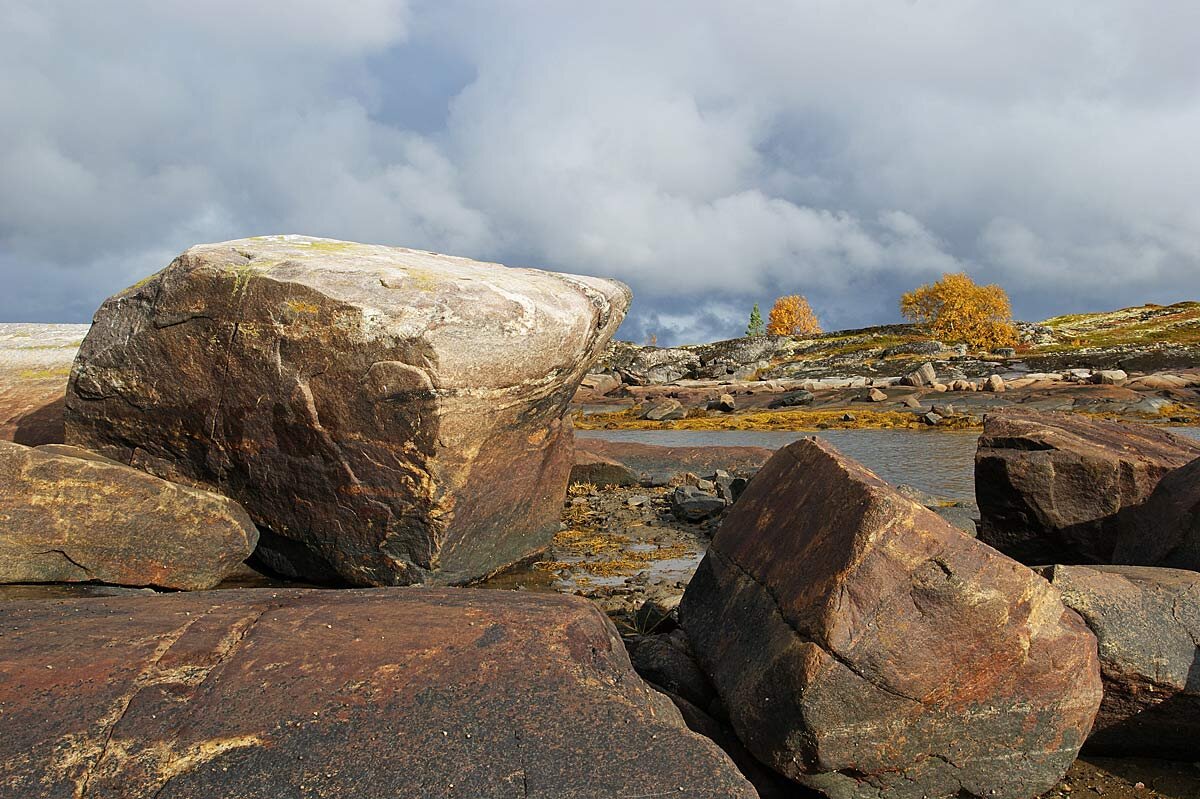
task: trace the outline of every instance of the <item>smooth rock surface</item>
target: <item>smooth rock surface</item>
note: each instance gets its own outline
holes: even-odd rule
[[[1102,697],[1095,639],[1077,615],[1064,607],[1055,590],[1030,570],[965,535],[819,440],[805,439],[783,448],[757,475],[730,511],[684,596],[679,617],[696,656],[713,681],[741,740],[759,759],[791,778],[834,797],[992,797],[1024,799],[1049,789],[1071,764],[1089,729]]]
[[[283,574],[361,584],[470,583],[545,548],[555,531],[572,461],[569,427],[560,420],[575,389],[621,320],[630,298],[629,289],[613,281],[506,267],[420,251],[293,236],[274,236],[192,247],[161,272],[104,302],[82,347],[67,392],[67,439],[164,477],[209,485],[240,501],[264,531],[257,558]]]
[[[611,458],[577,447],[574,454],[574,465],[571,470],[570,483],[592,484],[599,487],[610,486],[630,486],[639,484],[639,476],[625,464]]]
[[[1112,559],[1117,564],[1158,566],[1185,569],[1200,572],[1200,458],[1165,474],[1142,504],[1124,510],[1115,517],[1116,541]]]
[[[577,799],[628,796],[755,797],[754,791],[715,744],[685,729],[676,709],[636,676],[616,632],[601,612],[584,599],[512,592],[429,588],[346,591],[225,591],[138,598],[0,604],[0,675],[0,795],[7,797],[159,797],[163,799],[277,799],[284,796],[371,799],[434,797]]]
[[[981,515],[979,539],[1028,565],[1113,562],[1117,534],[1114,517],[1120,510],[1144,503],[1164,474],[1200,456],[1200,442],[1148,426],[1089,418],[1079,414],[1029,411],[1015,408],[987,414],[979,441],[975,464],[976,495]]]
[[[53,444],[38,449],[0,440],[0,583],[102,582],[108,584],[194,590],[214,587],[251,554],[259,534],[244,510],[237,503],[219,494],[174,484],[74,447]]]
[[[1105,697],[1085,749],[1090,753],[1193,761],[1200,753],[1200,574],[1191,571],[1133,566],[1051,566],[1038,571],[1062,592],[1064,603],[1079,613],[1098,638]]]

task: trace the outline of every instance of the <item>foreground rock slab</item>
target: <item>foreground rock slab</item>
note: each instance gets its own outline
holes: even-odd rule
[[[739,737],[759,759],[792,779],[834,797],[992,797],[1023,799],[1047,790],[1066,771],[1087,734],[1102,697],[1095,638],[1076,614],[1064,607],[1055,589],[1027,568],[968,537],[819,440],[807,438],[782,449],[754,479],[731,510],[683,598],[679,617],[700,663],[713,680]]]
[[[1037,565],[1057,563],[1112,563],[1118,534],[1115,516],[1123,509],[1143,503],[1166,473],[1200,457],[1200,442],[1145,425],[1090,419],[1074,414],[1009,409],[986,416],[976,455],[975,474],[976,494],[981,516],[979,539],[1022,562]]]
[[[281,796],[384,797],[538,797],[558,799],[646,795],[753,798],[754,791],[713,743],[686,730],[673,706],[638,679],[610,622],[586,600],[495,591],[439,589],[380,589],[356,591],[224,591],[141,598],[16,602],[0,605],[0,674],[0,795],[17,797],[108,796],[184,799],[274,799]]]
[[[251,554],[259,537],[256,528],[240,505],[222,495],[174,484],[74,447],[53,445],[35,449],[0,440],[0,583],[100,582],[119,585],[191,590],[212,588]]]
[[[1064,602],[1079,613],[1098,638],[1105,697],[1086,747],[1087,752],[1119,756],[1131,755],[1193,761],[1200,752],[1200,573],[1182,570],[1129,566],[1052,566],[1038,570],[1062,593]]]
[[[631,293],[615,281],[504,267],[420,251],[293,236],[274,236],[193,247],[153,277],[105,301],[81,349],[67,394],[67,440],[164,477],[209,485],[241,502],[264,531],[258,558],[283,575],[366,584],[474,581],[543,549],[554,534],[572,462],[570,433],[561,416],[580,380],[623,318]]]

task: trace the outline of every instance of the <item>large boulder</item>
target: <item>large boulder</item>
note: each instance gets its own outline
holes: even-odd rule
[[[4,643],[0,655],[0,795],[8,797],[109,796],[184,799],[275,799],[282,796],[357,797],[592,798],[643,795],[753,797],[755,793],[713,743],[685,729],[676,710],[635,675],[617,633],[599,610],[583,599],[499,591],[395,588],[352,591],[242,590],[131,598],[6,603],[0,606]]]
[[[1183,570],[1130,566],[1052,566],[1038,570],[1062,593],[1064,602],[1079,613],[1098,638],[1105,697],[1086,745],[1087,752],[1117,756],[1137,756],[1194,761],[1200,751],[1200,574]]]
[[[555,531],[572,462],[570,430],[560,417],[577,386],[622,318],[631,296],[627,288],[613,281],[504,267],[420,251],[294,236],[274,236],[192,247],[161,272],[107,300],[98,311],[72,372],[67,401],[67,439],[156,474],[211,486],[241,502],[264,531],[257,557],[282,574],[359,584],[464,583],[482,578],[545,547]]]
[[[100,582],[119,585],[194,590],[214,587],[252,553],[259,536],[255,526],[239,504],[219,494],[178,485],[74,447],[55,445],[35,449],[0,440],[0,583]]]
[[[1024,799],[1049,789],[1069,766],[1087,734],[1102,696],[1095,638],[1076,614],[1063,606],[1057,591],[1027,568],[968,537],[819,440],[805,439],[788,446],[772,458],[733,506],[684,595],[679,617],[700,663],[712,678],[740,738],[758,758],[792,779],[836,797],[992,797]]]
[[[1118,533],[1114,518],[1120,510],[1143,503],[1166,473],[1200,456],[1200,442],[1149,426],[1087,418],[1079,414],[1006,409],[986,415],[975,461],[976,494],[981,516],[979,539],[1027,564],[1112,563]]]
[[[1116,531],[1116,541],[1112,559],[1114,563],[1178,568],[1200,571],[1200,458],[1164,475],[1144,503],[1121,511],[1113,520]]]

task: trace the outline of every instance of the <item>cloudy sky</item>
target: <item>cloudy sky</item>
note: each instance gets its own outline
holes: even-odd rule
[[[189,244],[283,231],[408,246],[509,263],[616,277],[635,288],[635,306],[620,335],[637,341],[655,332],[661,344],[740,335],[751,303],[794,292],[807,294],[828,329],[895,321],[898,293],[954,269],[1008,289],[1018,317],[1200,298],[1200,4],[1192,0],[1004,0],[617,0],[590,4],[544,0],[111,0],[0,0],[0,321],[86,321],[102,298],[160,268]]]

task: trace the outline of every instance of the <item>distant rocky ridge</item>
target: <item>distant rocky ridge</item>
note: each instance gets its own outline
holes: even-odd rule
[[[914,325],[890,325],[832,332],[809,338],[760,336],[696,345],[658,348],[614,340],[599,363],[631,385],[655,385],[682,380],[813,379],[852,375],[863,377],[899,377],[934,356],[950,365],[964,379],[981,379],[998,370],[1007,371],[1016,363],[1030,373],[1057,372],[1072,368],[1107,369],[1146,372],[1195,367],[1200,363],[1200,302],[1185,302],[1167,306],[1142,305],[1113,312],[1056,317],[1039,323],[1018,323],[1021,344],[1011,352],[980,353],[934,341]]]

